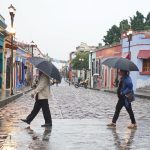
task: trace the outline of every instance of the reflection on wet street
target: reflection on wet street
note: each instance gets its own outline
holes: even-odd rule
[[[138,129],[128,129],[127,126],[130,122],[129,116],[124,108],[122,110],[119,118],[117,124],[116,129],[107,128],[106,124],[111,121],[114,111],[117,100],[116,95],[99,91],[95,91],[88,89],[81,88],[77,89],[72,86],[68,86],[67,84],[63,83],[57,87],[53,85],[49,104],[53,120],[53,128],[42,128],[41,125],[44,121],[41,111],[30,126],[29,126],[19,120],[22,118],[25,118],[32,109],[34,102],[34,100],[30,98],[30,93],[24,95],[17,100],[11,103],[0,109],[0,145],[2,150],[130,150],[149,150],[150,146],[150,125],[150,111],[149,107],[150,105],[150,101],[146,99],[141,99],[137,98],[133,104],[133,108],[138,125]]]
[[[115,128],[109,130],[113,131],[112,132],[113,138],[114,136],[114,140],[116,147],[116,149],[120,150],[123,149],[130,149],[132,145],[132,143],[134,142],[134,138],[135,132],[138,130],[136,129],[131,129],[133,130],[129,129],[125,129],[127,130],[125,131],[123,136],[121,139],[120,135],[121,136],[120,134],[122,133],[118,133],[117,129]]]

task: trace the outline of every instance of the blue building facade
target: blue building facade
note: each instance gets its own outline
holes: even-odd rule
[[[3,54],[4,56],[3,52],[4,40],[5,37],[4,32],[6,28],[7,27],[5,23],[5,19],[0,15],[0,88],[2,88],[2,79],[3,65]]]
[[[147,31],[143,32],[134,32],[132,38],[130,45],[131,57],[131,61],[132,61],[138,66],[139,70],[139,72],[131,72],[130,74],[133,82],[134,88],[134,90],[150,85],[150,32],[146,32]],[[128,53],[129,49],[129,43],[127,37],[122,39],[122,55]]]
[[[26,57],[26,52],[23,50],[19,48],[16,50],[15,66],[15,78],[16,82],[15,80],[16,88],[18,89],[25,85],[25,77],[26,69],[25,71]]]

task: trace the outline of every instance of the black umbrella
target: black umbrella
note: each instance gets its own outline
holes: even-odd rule
[[[108,58],[102,61],[102,64],[106,65],[110,67],[119,69],[127,71],[139,71],[138,67],[131,61],[128,59],[120,57],[110,57],[112,58]]]
[[[31,63],[37,68],[45,74],[50,77],[55,79],[60,82],[61,82],[61,77],[58,69],[50,62],[43,58],[37,57],[30,57],[32,58],[28,58],[29,62]]]

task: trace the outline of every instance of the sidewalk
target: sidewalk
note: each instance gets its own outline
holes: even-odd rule
[[[149,99],[150,101],[150,93],[142,92],[135,92],[135,96],[141,98]],[[116,95],[117,91],[116,90],[110,89],[101,89],[101,91],[112,93],[115,93]]]
[[[149,99],[150,101],[150,93],[146,92],[142,91],[144,92],[140,91],[142,92],[136,91],[135,94],[135,96],[140,98]],[[116,94],[117,93],[116,89],[110,89],[102,88],[100,89],[88,87],[88,89],[94,90],[107,92],[111,93],[115,93]]]
[[[2,91],[4,90],[0,90],[0,107],[2,107],[7,104],[16,99],[23,95],[23,93],[25,93],[31,90],[31,87],[25,87],[23,88],[19,89],[21,90],[14,90],[14,95],[10,95],[10,90],[9,89]]]

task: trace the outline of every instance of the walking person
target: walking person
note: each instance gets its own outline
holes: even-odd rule
[[[133,86],[132,81],[129,75],[129,71],[120,70],[119,75],[120,73],[121,78],[120,79],[119,85],[117,90],[117,94],[119,99],[116,105],[116,109],[111,123],[109,124],[107,124],[107,126],[112,127],[116,127],[116,122],[119,116],[121,110],[123,106],[125,107],[129,115],[131,120],[131,124],[127,127],[131,129],[134,128],[138,127],[137,126],[134,115],[131,104],[132,103],[128,101],[126,97],[126,93],[127,94],[130,92],[132,92],[134,95],[133,90]]]
[[[49,82],[50,80],[48,76],[43,73],[44,72],[39,71],[39,82],[37,86],[33,91],[31,95],[32,98],[36,97],[35,98],[35,103],[33,109],[30,114],[25,118],[27,119],[20,119],[24,122],[28,124],[30,124],[32,121],[36,116],[42,107],[43,117],[44,115],[45,124],[40,126],[43,127],[52,126],[52,122],[51,115],[48,102],[48,98],[50,93]]]
[[[69,85],[70,87],[71,81],[70,77],[68,81]]]

